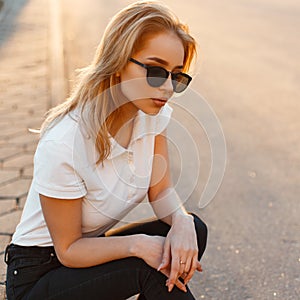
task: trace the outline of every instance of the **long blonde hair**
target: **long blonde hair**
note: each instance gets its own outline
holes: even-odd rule
[[[118,89],[114,88],[120,83],[120,78],[115,74],[124,68],[128,62],[129,58],[135,53],[143,42],[143,38],[149,33],[167,32],[169,31],[174,33],[179,37],[183,44],[184,50],[184,71],[188,70],[192,60],[196,51],[196,44],[194,38],[189,34],[188,27],[180,22],[178,18],[172,13],[168,7],[163,4],[156,1],[138,1],[126,7],[114,16],[107,26],[101,41],[97,49],[93,60],[89,66],[81,70],[77,84],[73,90],[70,97],[63,103],[49,110],[46,115],[46,118],[41,127],[41,136],[58,121],[68,113],[78,107],[80,107],[82,116],[85,108],[89,108],[84,122],[95,141],[96,148],[99,153],[99,158],[97,164],[106,159],[110,153],[110,147],[109,130],[114,121],[118,118],[120,111],[118,108],[122,105],[123,98]]]

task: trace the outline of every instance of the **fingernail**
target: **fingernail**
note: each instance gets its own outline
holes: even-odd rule
[[[173,288],[174,285],[172,284],[170,284],[168,288],[168,291],[171,292]]]

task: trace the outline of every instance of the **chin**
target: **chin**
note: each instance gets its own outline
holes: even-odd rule
[[[161,109],[165,104],[167,102],[157,101],[153,101],[152,97],[148,99],[146,99],[134,101],[132,102],[136,107],[136,108],[140,110],[146,114],[150,115],[154,115],[158,114]]]
[[[153,107],[151,108],[140,108],[140,110],[146,114],[151,115],[157,115],[159,113],[160,109],[161,108]]]

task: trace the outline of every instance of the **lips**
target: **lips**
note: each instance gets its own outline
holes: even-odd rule
[[[151,98],[153,102],[157,107],[161,107],[165,105],[167,101],[167,99],[163,98]]]
[[[168,101],[167,100],[166,98],[150,98],[155,101],[159,101],[164,103]]]

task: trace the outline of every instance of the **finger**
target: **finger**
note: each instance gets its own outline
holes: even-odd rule
[[[177,279],[175,283],[175,287],[176,286],[181,290],[185,292],[187,292],[187,288],[186,287],[181,281]],[[168,286],[168,288],[170,284],[169,282],[169,278],[166,282],[166,286]],[[172,288],[171,290],[168,291],[171,292]]]
[[[178,256],[174,256],[173,258],[172,256],[171,267],[169,281],[169,293],[173,288],[175,283],[179,276],[179,272],[180,268],[179,258]]]
[[[171,251],[170,244],[168,239],[167,238],[164,245],[162,261],[157,270],[159,271],[168,267],[170,263],[171,257]]]
[[[203,270],[201,265],[199,261],[197,261],[197,269],[196,267],[197,271],[202,272]]]
[[[186,266],[187,262],[187,258],[181,258],[179,264],[180,268],[179,266],[179,276],[181,276],[185,271]],[[189,272],[189,269],[188,270]]]
[[[183,274],[182,273],[180,277],[184,280],[187,276],[187,273],[185,271]]]
[[[179,280],[177,278],[176,284],[175,285],[181,290],[185,292],[187,292],[187,289],[184,283],[183,283]]]
[[[190,270],[189,271],[185,279],[184,278],[184,283],[187,284],[194,274],[194,273],[197,268],[198,264],[198,260],[196,258],[194,259],[193,259]]]
[[[183,273],[188,273],[191,267],[192,259],[192,257],[188,257],[186,260],[185,264],[184,265],[184,269]]]

